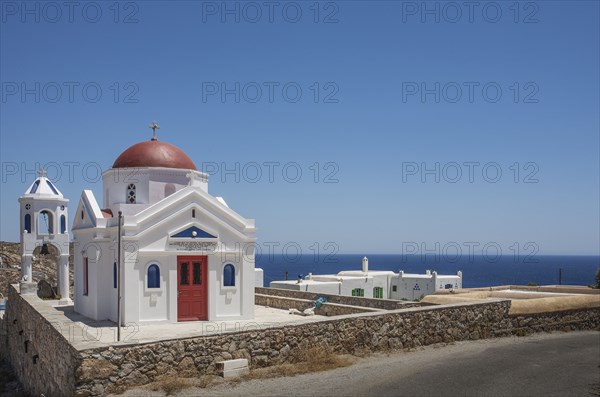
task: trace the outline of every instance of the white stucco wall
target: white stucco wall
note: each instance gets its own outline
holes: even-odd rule
[[[451,289],[458,289],[462,288],[462,278],[455,276],[446,277],[438,275],[436,281],[436,290],[448,289],[450,289],[445,287],[448,285],[452,285]]]
[[[160,198],[169,180],[166,176],[164,181],[148,182],[151,199],[160,201],[147,204],[135,204],[113,203],[113,215],[119,209],[128,208],[124,214],[122,246],[123,252],[121,280],[122,290],[122,323],[177,322],[177,256],[207,256],[208,263],[206,276],[208,320],[252,319],[254,315],[254,287],[256,278],[254,270],[254,221],[242,218],[215,198],[208,195],[202,181],[199,186],[181,186],[166,198]],[[85,216],[75,221],[73,233],[79,244],[99,246],[102,253],[98,260],[89,258],[89,296],[82,296],[83,255],[75,255],[76,289],[76,311],[96,320],[117,320],[117,304],[116,291],[113,287],[113,264],[116,258],[117,218],[104,219],[92,193],[84,193],[80,202],[81,211]],[[197,227],[214,236],[208,239],[213,245],[210,250],[189,250],[173,243],[183,242],[196,243],[194,238],[174,238],[176,234],[191,227]],[[105,198],[108,202],[125,199],[126,185],[105,180],[108,187],[105,191]],[[147,282],[147,269],[153,263],[160,266],[160,289],[149,289]],[[235,266],[235,285],[230,287],[223,286],[223,267],[229,263]],[[136,190],[142,192],[138,199],[146,200],[144,189]],[[152,197],[152,189],[162,192]],[[180,173],[175,173],[175,180],[181,177]],[[111,175],[105,172],[105,179]]]
[[[446,284],[452,283],[454,288],[462,288],[462,272],[457,276],[439,276],[434,272],[429,272],[425,274],[414,274],[396,273],[389,271],[376,271],[364,273],[360,271],[342,271],[335,275],[310,275],[299,283],[293,280],[281,281],[272,281],[269,287],[313,292],[351,296],[354,289],[363,289],[364,297],[375,298],[375,293],[374,289],[378,287],[383,289],[382,294],[383,299],[414,300],[436,292],[436,281],[439,288],[440,282],[443,290]]]
[[[177,191],[182,189],[189,185],[189,181],[188,174],[193,171],[181,169],[158,168],[124,168],[110,169],[104,172],[102,176],[103,182],[103,204],[102,208],[111,208],[116,213],[115,209],[118,207],[125,212],[132,214],[139,212],[140,207],[118,206],[121,204],[129,204],[127,201],[127,189],[130,184],[136,185],[136,204],[151,204],[156,203],[166,197],[168,192],[173,188]],[[201,172],[195,171],[196,176],[194,183],[197,188],[208,193],[208,183],[207,175]],[[135,209],[135,212],[128,212],[130,208]],[[165,188],[169,185],[169,190]]]
[[[397,285],[397,291],[393,292],[393,286],[389,296],[393,299],[400,299],[415,300],[424,295],[432,294],[435,290],[433,280],[432,278],[404,276],[406,277],[397,277],[392,280],[392,286]]]
[[[255,268],[255,287],[264,287],[264,274],[263,269],[259,268]]]

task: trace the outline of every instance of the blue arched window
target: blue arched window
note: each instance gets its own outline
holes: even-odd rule
[[[117,265],[116,260],[113,265],[113,288],[117,288]]]
[[[83,295],[88,295],[89,291],[89,259],[88,257],[84,257],[83,276],[84,281],[83,288]]]
[[[148,282],[147,288],[160,288],[160,270],[158,266],[159,265],[153,264],[151,265],[150,265],[147,271],[147,284]]]
[[[223,286],[235,286],[235,267],[231,264],[226,264],[223,270]]]
[[[66,219],[65,215],[61,215],[60,222],[61,234],[64,234],[66,231]]]
[[[24,228],[27,233],[31,233],[31,216],[30,214],[26,214],[24,218]]]

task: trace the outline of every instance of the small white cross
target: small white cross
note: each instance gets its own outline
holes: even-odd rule
[[[41,177],[46,177],[47,173],[47,171],[43,169],[38,170],[37,172],[40,178]]]

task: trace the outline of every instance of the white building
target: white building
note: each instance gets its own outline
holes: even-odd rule
[[[397,273],[390,271],[372,271],[368,269],[368,259],[364,257],[362,263],[362,269],[355,271],[342,271],[334,275],[314,275],[310,274],[304,279],[297,280],[273,281],[269,284],[271,288],[277,288],[318,293],[376,298],[416,300],[442,289],[462,289],[462,272],[460,271],[455,275],[439,275],[434,271],[427,270],[425,274],[411,274],[405,273],[401,270]]]
[[[36,291],[37,285],[33,284],[32,269],[34,255],[40,255],[49,252],[48,246],[52,246],[57,254],[57,291],[61,298],[61,304],[71,303],[69,295],[69,254],[68,213],[67,205],[69,201],[47,177],[45,171],[39,170],[39,175],[19,199],[20,207],[21,278],[23,284],[22,292],[26,290],[26,285],[30,285],[29,289],[33,288],[32,292]]]
[[[83,190],[75,215],[72,229],[74,238],[75,311],[93,319],[117,321],[117,286],[120,281],[122,323],[174,322],[196,320],[223,320],[252,319],[254,315],[254,298],[255,276],[254,260],[255,226],[254,220],[244,218],[228,207],[224,199],[208,194],[208,175],[198,171],[193,161],[180,149],[170,144],[158,141],[156,134],[157,125],[153,123],[154,139],[131,146],[118,157],[111,168],[103,173],[103,201],[101,206],[91,190]],[[119,213],[122,214],[121,267],[118,273],[118,247]]]

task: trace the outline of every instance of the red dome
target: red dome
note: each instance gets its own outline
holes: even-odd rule
[[[112,168],[136,168],[157,167],[198,170],[190,158],[179,148],[173,145],[155,140],[139,142],[125,150],[115,161]]]

